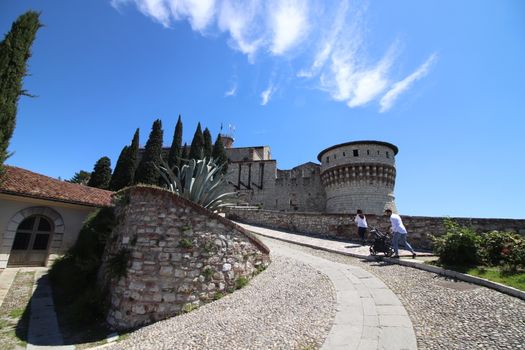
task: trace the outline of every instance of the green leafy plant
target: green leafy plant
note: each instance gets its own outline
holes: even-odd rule
[[[470,228],[461,226],[452,220],[447,218],[444,222],[446,233],[443,237],[433,237],[434,243],[434,252],[439,256],[439,260],[442,264],[451,265],[474,265],[480,260],[479,255],[480,237]]]
[[[168,189],[176,194],[213,211],[225,206],[234,205],[232,199],[237,196],[237,192],[225,192],[224,190],[226,181],[221,172],[222,166],[217,164],[211,159],[189,160],[188,164],[183,165],[180,169],[176,166],[171,167],[161,158],[161,166],[157,167]]]
[[[222,292],[215,292],[214,297],[213,295],[213,300],[218,300],[222,298],[224,297],[222,296],[224,296]]]
[[[131,252],[125,248],[121,248],[117,253],[109,258],[108,263],[108,271],[111,276],[117,278],[125,277],[127,274],[127,269],[130,257],[131,257]]]
[[[193,248],[193,244],[192,241],[186,238],[182,238],[179,242],[178,247],[185,249],[189,249]]]
[[[214,270],[211,268],[208,267],[204,269],[203,272],[204,277],[208,279],[214,274]]]
[[[248,283],[248,279],[246,277],[242,276],[235,280],[235,289],[240,289],[247,285]]]
[[[493,231],[483,235],[481,239],[481,255],[483,259],[487,264],[495,266],[503,263],[504,264],[510,255],[516,245],[518,245],[521,239],[520,236],[514,233]]]
[[[502,271],[508,274],[512,274],[517,273],[519,269],[524,270],[525,268],[525,239],[521,238],[516,240],[514,245],[512,246],[506,251],[505,250],[502,252],[503,256],[504,264],[502,268]]]

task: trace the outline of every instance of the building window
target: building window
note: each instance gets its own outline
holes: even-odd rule
[[[359,154],[358,150],[353,150],[353,155],[354,157],[358,157],[359,155]]]
[[[347,156],[346,155],[344,151],[343,153],[343,157]]]
[[[334,161],[336,158],[336,154],[334,154]]]
[[[386,151],[386,158],[390,158],[389,153],[390,152]]]
[[[370,150],[367,150],[367,155],[370,155]]]
[[[380,155],[380,151],[378,149],[377,154]]]
[[[327,156],[326,159],[326,163],[329,163],[329,156]]]

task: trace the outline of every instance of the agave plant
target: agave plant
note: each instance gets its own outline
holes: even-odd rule
[[[161,166],[157,167],[162,178],[165,182],[169,190],[185,198],[213,211],[217,210],[222,207],[235,204],[232,199],[237,196],[237,192],[224,192],[225,179],[221,172],[223,165],[217,165],[212,159],[190,160],[188,164],[182,166],[180,169],[176,166],[170,167],[161,157]]]

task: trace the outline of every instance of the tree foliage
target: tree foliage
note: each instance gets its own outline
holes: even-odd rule
[[[211,134],[208,128],[205,128],[205,129],[203,133],[203,154],[204,158],[210,159],[212,158],[213,148],[213,143]]]
[[[203,149],[204,145],[204,141],[200,122],[199,122],[194,135],[193,139],[191,143],[189,154],[189,159],[194,159],[196,160],[203,159],[204,155],[204,151]]]
[[[152,126],[152,130],[150,134],[136,172],[134,182],[135,184],[139,183],[155,185],[158,184],[159,176],[158,171],[156,167],[160,164],[163,140],[163,136],[162,123],[160,119],[157,119]]]
[[[125,187],[132,185],[137,165],[137,161],[139,145],[139,129],[137,129],[135,133],[130,146],[125,146],[121,152],[119,157],[113,174],[109,186],[109,190],[117,191]]]
[[[225,174],[227,173],[228,165],[228,158],[223,144],[221,139],[221,135],[219,133],[218,135],[216,141],[214,145],[212,155],[213,159],[215,159],[217,163],[218,164],[222,166],[222,173]]]
[[[2,165],[9,156],[8,149],[9,143],[15,128],[16,123],[17,103],[20,95],[29,95],[22,88],[22,82],[27,70],[27,61],[31,55],[30,49],[35,38],[36,33],[41,26],[38,13],[33,11],[28,11],[17,19],[12,25],[11,29],[0,43],[0,174],[2,171]]]
[[[95,164],[93,172],[91,174],[90,179],[87,185],[91,187],[94,187],[102,189],[108,189],[111,178],[111,160],[107,157],[101,157]]]
[[[182,148],[183,124],[182,126],[181,116],[179,115],[177,123],[175,129],[172,143],[170,149],[168,159],[168,163],[170,167],[177,166],[178,168],[181,164]]]
[[[90,179],[91,175],[91,173],[87,171],[81,170],[78,172],[76,172],[72,178],[66,181],[71,183],[75,183],[83,185],[87,185]]]

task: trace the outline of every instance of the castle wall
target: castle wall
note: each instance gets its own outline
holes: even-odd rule
[[[269,251],[267,247],[239,226],[203,208],[168,191],[152,187],[136,186],[117,193],[120,198],[115,209],[118,224],[114,229],[104,252],[101,281],[108,287],[111,304],[106,321],[115,329],[128,329],[158,321],[192,309],[234,290],[238,280],[250,278],[269,264]],[[125,268],[125,276],[115,276],[110,272],[115,269],[116,261]]]
[[[317,235],[329,238],[348,240],[358,239],[357,230],[354,220],[355,215],[320,213],[288,212],[283,212],[263,210],[254,210],[235,208],[228,210],[227,217],[233,220],[256,225],[279,229],[287,230],[298,233]],[[431,249],[432,245],[431,235],[440,236],[445,234],[444,217],[403,216],[402,219],[408,231],[408,240],[415,248],[424,249]],[[525,236],[525,219],[502,219],[480,218],[449,218],[463,226],[472,227],[477,233],[488,232],[495,230],[500,231],[515,232]],[[385,216],[371,215],[366,215],[369,227],[376,227],[386,232],[390,226],[389,218]]]

